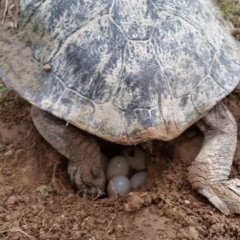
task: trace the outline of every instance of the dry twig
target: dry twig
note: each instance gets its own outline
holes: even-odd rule
[[[10,228],[12,229],[0,230],[0,234],[4,234],[10,232],[19,232],[31,239],[35,239],[29,235],[25,232],[20,229],[16,228]]]

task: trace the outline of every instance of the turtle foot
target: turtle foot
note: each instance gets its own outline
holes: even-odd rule
[[[68,167],[68,173],[73,184],[75,184],[79,191],[83,195],[89,195],[95,198],[99,196],[100,192],[105,190],[106,180],[104,172],[100,161],[101,155],[100,148],[95,138],[89,134],[69,124],[66,127],[66,123],[62,120],[42,110],[35,107],[32,107],[31,113],[33,121],[36,127],[40,133],[55,149],[69,160]]]
[[[75,163],[69,162],[68,167],[68,173],[71,181],[77,188],[78,189],[78,193],[82,195],[83,197],[87,198],[91,197],[95,199],[103,195],[104,193],[106,181],[104,172],[98,169],[96,171],[90,167],[86,168],[77,163]]]
[[[230,111],[228,109],[223,103],[218,103],[215,107],[204,116],[197,124],[197,125],[204,134],[204,139],[202,147],[189,169],[189,180],[193,187],[195,189],[203,195],[217,208],[226,215],[233,214],[233,213],[240,214],[240,179],[229,179],[233,159],[237,143],[237,127],[236,122]]]
[[[199,191],[201,194],[208,198],[209,201],[224,214],[226,215],[233,214],[240,214],[240,180],[238,179],[231,179],[233,180],[223,181],[225,182],[220,182],[217,184],[213,184],[207,187],[200,190]]]

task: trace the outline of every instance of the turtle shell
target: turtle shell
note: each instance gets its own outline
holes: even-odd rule
[[[209,7],[209,1],[199,0],[120,0],[74,0],[70,1],[60,0],[20,0],[19,31],[17,35],[9,36],[8,41],[3,43],[5,51],[5,59],[0,60],[0,75],[6,83],[18,92],[31,103],[84,130],[105,139],[123,144],[133,144],[154,139],[170,140],[176,137],[201,117],[235,88],[240,79],[240,64],[236,54],[239,50],[239,46],[216,18],[214,7]],[[15,44],[16,39],[22,43]]]

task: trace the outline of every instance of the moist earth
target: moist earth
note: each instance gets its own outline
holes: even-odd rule
[[[12,240],[29,239],[65,239],[98,240],[104,239],[108,240],[136,240],[147,239],[151,240],[170,239],[227,239],[240,239],[240,216],[225,216],[212,206],[207,200],[192,189],[187,179],[187,169],[201,148],[203,137],[197,128],[192,126],[178,138],[170,142],[153,141],[152,146],[152,151],[147,153],[148,177],[142,187],[125,196],[114,196],[110,198],[105,197],[91,200],[79,197],[75,189],[71,185],[67,173],[67,160],[56,152],[36,131],[29,114],[31,106],[12,91],[5,88],[4,84],[0,81],[0,238]],[[233,114],[240,129],[240,86],[224,100]],[[230,177],[240,178],[240,134],[238,134],[238,144]],[[235,16],[234,21],[235,26],[240,26],[239,15],[230,12],[231,16]],[[218,1],[222,4],[230,4],[235,1]]]

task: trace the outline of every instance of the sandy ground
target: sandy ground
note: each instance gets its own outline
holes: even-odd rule
[[[153,154],[148,155],[148,171],[149,177],[141,188],[124,197],[118,197],[104,198],[93,201],[78,197],[75,190],[70,184],[66,171],[67,161],[42,139],[34,127],[29,115],[30,105],[10,90],[0,91],[0,239],[16,240],[21,239],[63,239],[99,240],[103,239],[110,240],[136,240],[147,239],[151,240],[170,239],[240,239],[240,216],[225,217],[204,198],[194,191],[187,180],[187,168],[195,157],[201,147],[203,136],[194,126],[189,129],[178,138],[169,143],[155,142]],[[236,90],[225,100],[235,117],[240,128],[240,92]],[[240,136],[238,136],[238,145],[233,164],[231,176],[240,178]],[[3,89],[3,83],[0,81],[0,89]]]

